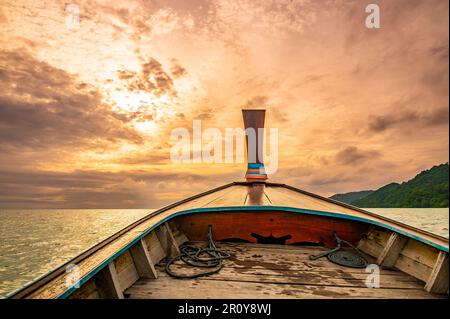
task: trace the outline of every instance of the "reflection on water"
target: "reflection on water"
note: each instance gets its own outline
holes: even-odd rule
[[[149,213],[153,210],[148,209],[132,210],[115,209],[105,210],[91,210],[87,209],[75,210],[0,210],[0,297],[18,288],[39,276],[46,273],[79,254],[95,244]],[[399,209],[368,209],[379,214],[448,238],[449,234],[449,209]]]
[[[18,288],[39,276],[64,263],[100,241],[106,238],[152,211],[147,209],[139,210],[108,209],[98,210],[82,209],[84,210],[63,209],[65,210],[0,210],[0,296]]]
[[[449,238],[449,208],[369,208],[367,210],[386,217],[424,230],[444,237]]]

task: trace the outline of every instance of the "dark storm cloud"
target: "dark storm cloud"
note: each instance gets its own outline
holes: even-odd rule
[[[267,114],[271,114],[276,121],[282,123],[284,123],[288,121],[288,116],[285,112],[281,111],[282,107],[281,105],[273,105],[268,101],[270,100],[268,96],[254,96],[254,97],[250,99],[244,104],[244,108],[251,109],[265,109],[267,112]]]
[[[441,126],[449,123],[449,106],[444,106],[421,112],[409,110],[397,111],[395,113],[377,116],[370,119],[369,124],[369,130],[373,132],[382,132],[391,128],[401,128],[405,126],[415,125],[419,125],[423,127]]]
[[[354,146],[350,146],[341,150],[337,153],[335,157],[336,163],[343,165],[350,165],[359,164],[369,159],[381,156],[380,152],[372,150],[361,150]]]
[[[325,74],[313,74],[306,76],[299,84],[299,85],[303,85],[307,84],[316,83],[321,81],[327,77],[329,75]]]
[[[274,107],[271,107],[269,111],[269,112],[273,113],[274,118],[279,122],[283,123],[288,121],[288,115],[285,113]]]
[[[441,42],[436,44],[432,47],[431,47],[430,51],[432,55],[444,60],[444,61],[448,61],[449,55],[449,45],[448,41],[444,43]]]
[[[417,113],[412,111],[407,111],[400,114],[394,115],[386,115],[376,116],[370,120],[369,125],[369,130],[376,132],[380,132],[385,130],[395,125],[400,124],[405,122],[408,123],[412,121],[417,121],[418,117]]]
[[[269,98],[266,96],[255,96],[247,101],[245,104],[245,108],[265,108],[268,104]]]
[[[176,79],[185,76],[187,73],[186,69],[181,66],[175,59],[172,59],[171,72],[172,76]]]
[[[236,176],[232,174],[212,175],[207,180],[200,174],[186,174],[166,172],[160,172],[150,173],[143,171],[113,172],[84,171],[64,172],[36,171],[12,171],[0,170],[0,207],[31,207],[86,208],[156,208],[182,198],[167,199],[168,195],[173,197],[173,187],[166,187],[164,183],[176,183],[178,192],[189,190],[189,194],[193,195],[195,191],[190,188],[193,183],[204,185],[204,190],[223,184],[224,180],[235,180]],[[158,197],[154,189],[158,187]]]
[[[310,180],[310,184],[315,186],[316,187],[321,187],[319,186],[338,184],[336,185],[342,184],[356,178],[352,178],[347,176],[340,175],[336,175],[334,176],[322,177],[318,178],[314,178]]]
[[[138,170],[123,172],[82,171],[66,172],[36,171],[14,171],[0,170],[1,183],[6,184],[14,184],[34,186],[39,187],[62,188],[93,188],[100,189],[104,188],[110,184],[114,184],[121,183],[128,179],[138,182],[155,183],[159,181],[182,181],[198,182],[204,180],[204,176],[200,174],[192,174],[165,172],[157,172],[151,173],[144,171]],[[222,177],[227,175],[219,175]],[[214,174],[212,178],[214,181]]]
[[[449,123],[449,107],[448,106],[444,107],[437,108],[428,113],[423,119],[426,125],[433,126],[437,126],[444,125]]]
[[[267,114],[274,118],[278,123],[285,123],[289,121],[289,114],[283,111],[283,105],[274,105],[270,103],[270,98],[267,96],[256,96],[246,101],[245,105],[244,103],[244,108],[253,109],[265,109]]]
[[[141,64],[141,72],[139,73],[126,70],[122,70],[118,71],[119,78],[127,83],[127,88],[131,91],[141,91],[150,92],[154,94],[158,97],[163,95],[176,96],[176,92],[172,78],[164,70],[161,64],[153,58],[150,58]]]
[[[194,114],[194,119],[203,120],[208,120],[213,118],[216,111],[214,108],[212,108],[204,107]]]
[[[107,107],[101,104],[101,94],[82,83],[77,83],[75,77],[62,70],[53,67],[44,62],[38,61],[24,52],[16,52],[0,51],[0,81],[2,89],[2,95],[0,99],[0,139],[2,147],[9,145],[34,148],[80,146],[89,144],[125,140],[132,143],[141,143],[142,139],[139,134],[127,126],[123,119],[109,111]]]

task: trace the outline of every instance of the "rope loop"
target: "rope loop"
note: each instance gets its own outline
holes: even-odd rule
[[[333,235],[336,242],[336,247],[328,251],[315,255],[309,255],[310,260],[315,260],[325,256],[333,263],[348,267],[357,268],[364,268],[368,265],[368,261],[360,251],[353,245],[349,242],[338,237],[337,233],[334,230]],[[342,244],[345,244],[352,248],[352,250],[342,250]]]
[[[212,233],[212,226],[208,225],[208,246],[205,248],[192,245],[185,245],[180,248],[180,255],[174,257],[168,261],[165,267],[165,271],[171,276],[178,279],[191,279],[209,275],[219,272],[223,265],[223,260],[231,257],[231,255],[222,251],[218,250],[213,240]],[[179,259],[189,266],[203,268],[214,268],[211,270],[190,275],[175,273],[170,267]]]

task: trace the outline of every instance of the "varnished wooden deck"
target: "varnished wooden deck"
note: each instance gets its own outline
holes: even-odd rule
[[[70,275],[65,270],[69,264],[77,264],[80,276],[86,282],[110,261],[117,258],[125,250],[131,247],[136,240],[145,237],[150,230],[163,221],[175,217],[182,212],[197,213],[201,212],[220,211],[225,207],[225,212],[235,207],[234,211],[241,210],[248,206],[257,211],[259,206],[263,210],[286,211],[286,208],[309,210],[301,214],[314,215],[319,212],[328,212],[332,215],[347,216],[343,219],[362,220],[369,224],[384,225],[394,231],[401,230],[402,234],[420,241],[428,245],[432,245],[444,252],[439,265],[445,265],[447,261],[448,239],[428,233],[362,210],[340,203],[282,184],[266,183],[264,187],[247,183],[235,182],[192,197],[170,205],[148,215],[66,263],[42,278],[13,294],[10,298],[35,298],[40,299],[65,298],[73,292],[72,288],[68,289],[66,284]],[[425,281],[433,269],[436,258],[428,258],[432,263],[421,269],[411,269],[410,273]],[[411,263],[409,262],[404,265],[406,270]],[[415,255],[416,260],[422,255]],[[436,275],[442,275],[436,271]]]
[[[158,266],[159,279],[140,279],[124,292],[125,298],[179,298],[183,299],[188,298],[386,298],[390,299],[397,298],[405,299],[410,298],[442,298],[442,296],[433,295],[423,290],[424,283],[415,278],[395,270],[380,270],[380,288],[370,289],[366,287],[365,280],[369,274],[363,269],[359,269],[344,267],[331,263],[325,258],[313,261],[307,257],[311,254],[316,254],[325,249],[318,247],[304,247],[272,245],[224,243],[218,243],[218,248],[232,254],[232,258],[224,262],[224,267],[219,273],[206,277],[184,280],[175,279],[167,275],[164,270],[164,259]],[[192,271],[190,267],[179,264],[178,268],[184,272]]]

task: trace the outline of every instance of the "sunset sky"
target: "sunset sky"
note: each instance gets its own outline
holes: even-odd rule
[[[448,0],[325,1],[315,0],[242,0],[42,1],[0,0],[0,208],[154,208],[232,181],[243,180],[246,164],[175,164],[170,161],[170,132],[177,127],[192,128],[193,119],[200,119],[204,128],[212,127],[220,129],[243,127],[241,108],[266,108],[266,127],[279,128],[279,170],[268,178],[327,196],[335,193],[377,188],[392,181],[400,182],[411,178],[420,171],[448,161],[449,143]],[[367,29],[365,6],[370,3],[377,3],[381,10],[381,29]],[[73,19],[73,4],[80,8],[79,26]]]

